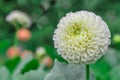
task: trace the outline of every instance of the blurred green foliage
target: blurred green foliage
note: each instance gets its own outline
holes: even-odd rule
[[[116,34],[119,35],[120,35],[120,0],[0,0],[0,67],[3,63],[8,68],[2,67],[0,69],[0,79],[1,80],[8,80],[9,76],[9,72],[11,72],[11,73],[15,70],[17,66],[20,62],[21,60],[20,58],[16,58],[12,60],[9,60],[5,57],[7,49],[14,44],[14,37],[13,37],[16,32],[14,27],[5,20],[5,18],[11,11],[16,10],[20,10],[26,12],[31,18],[33,23],[31,27],[29,29],[32,33],[32,37],[29,41],[25,42],[23,42],[19,41],[19,45],[22,46],[23,49],[27,49],[32,51],[35,52],[36,48],[40,46],[46,47],[45,48],[49,56],[53,59],[57,58],[60,61],[65,62],[65,60],[58,55],[54,47],[52,38],[54,33],[55,28],[57,27],[57,23],[58,23],[61,17],[65,16],[66,13],[73,11],[73,12],[81,10],[86,10],[91,11],[99,15],[105,20],[108,25],[111,32],[111,42],[110,49],[105,56],[96,63],[91,65],[91,69],[96,76],[96,80],[119,80],[120,78],[120,69],[119,71],[120,65],[120,50],[119,52],[120,46],[120,42],[116,42],[113,38]],[[39,63],[34,59],[30,62],[26,63],[24,67],[21,71],[20,73],[24,74],[26,72],[32,69],[36,69],[39,67]],[[23,75],[19,75],[15,80],[26,80],[28,77],[27,78],[24,76],[29,75],[33,74],[31,73],[33,72]],[[3,75],[5,75],[1,73],[5,73],[6,77],[7,75],[6,79],[3,78],[5,77],[1,77]],[[46,74],[46,72],[43,71],[43,73],[45,73],[44,77]],[[40,79],[43,80],[43,78]],[[6,70],[8,69],[9,71]]]

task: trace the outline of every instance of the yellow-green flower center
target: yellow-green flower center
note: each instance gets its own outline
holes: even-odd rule
[[[64,31],[66,32],[66,36],[64,37],[65,41],[69,43],[69,44],[66,45],[73,45],[79,48],[82,48],[86,49],[89,44],[90,41],[92,41],[92,35],[93,37],[92,29],[87,27],[88,26],[84,24],[86,23],[81,23],[83,22],[79,23],[74,23],[70,25],[68,26],[70,27],[66,27],[68,28]]]

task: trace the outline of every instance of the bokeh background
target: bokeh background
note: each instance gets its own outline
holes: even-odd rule
[[[102,57],[99,61],[94,64],[91,64],[91,70],[95,76],[96,80],[119,80],[120,78],[120,27],[120,1],[118,0],[0,0],[0,76],[0,80],[9,80],[10,78],[9,79],[5,78],[1,78],[4,75],[6,75],[4,71],[4,66],[6,70],[7,68],[10,75],[15,73],[15,71],[21,73],[19,74],[23,74],[30,71],[31,70],[36,70],[40,67],[41,67],[46,71],[48,72],[53,68],[54,64],[54,60],[57,59],[61,62],[66,63],[66,61],[58,55],[54,46],[52,36],[53,38],[54,31],[57,26],[57,24],[62,17],[67,13],[72,11],[73,12],[83,10],[87,10],[93,12],[98,15],[100,15],[107,24],[111,32],[111,44],[106,55]],[[31,26],[29,28],[25,28],[25,26],[21,26],[16,30],[14,26],[7,21],[6,20],[6,16],[11,12],[15,10],[18,10],[23,12],[27,14],[30,18],[32,22]],[[23,39],[17,39],[16,36],[17,35],[16,31],[17,31],[24,28],[28,31],[25,33],[23,32],[19,34],[22,35],[22,33],[27,34],[21,38]],[[25,55],[32,55],[32,59],[31,59],[27,57],[26,59]],[[24,37],[29,37],[30,35],[30,39],[24,40]],[[23,66],[22,68],[18,68],[19,66]],[[16,66],[17,68],[18,71],[16,71]],[[20,79],[15,79],[18,80],[22,80]]]

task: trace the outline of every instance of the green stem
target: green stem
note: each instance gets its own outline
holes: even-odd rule
[[[18,42],[17,35],[16,37],[17,29],[14,36],[14,46],[18,46]]]
[[[19,44],[17,37],[17,35],[16,35],[19,28],[19,26],[16,20],[14,23],[15,30],[14,39],[14,46],[18,46],[18,42]]]
[[[90,75],[89,74],[90,70],[89,69],[89,65],[86,65],[86,80],[90,80]]]

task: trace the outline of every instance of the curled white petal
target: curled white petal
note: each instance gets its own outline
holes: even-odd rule
[[[74,13],[72,12],[68,13],[67,15],[60,20],[57,26],[57,28],[54,33],[53,39],[54,41],[55,48],[57,48],[57,52],[65,59],[70,63],[74,63],[78,64],[79,63],[83,63],[87,64],[92,63],[99,59],[107,50],[110,43],[110,36],[111,38],[110,32],[107,25],[100,16],[94,14],[94,13],[86,11],[79,11]]]

